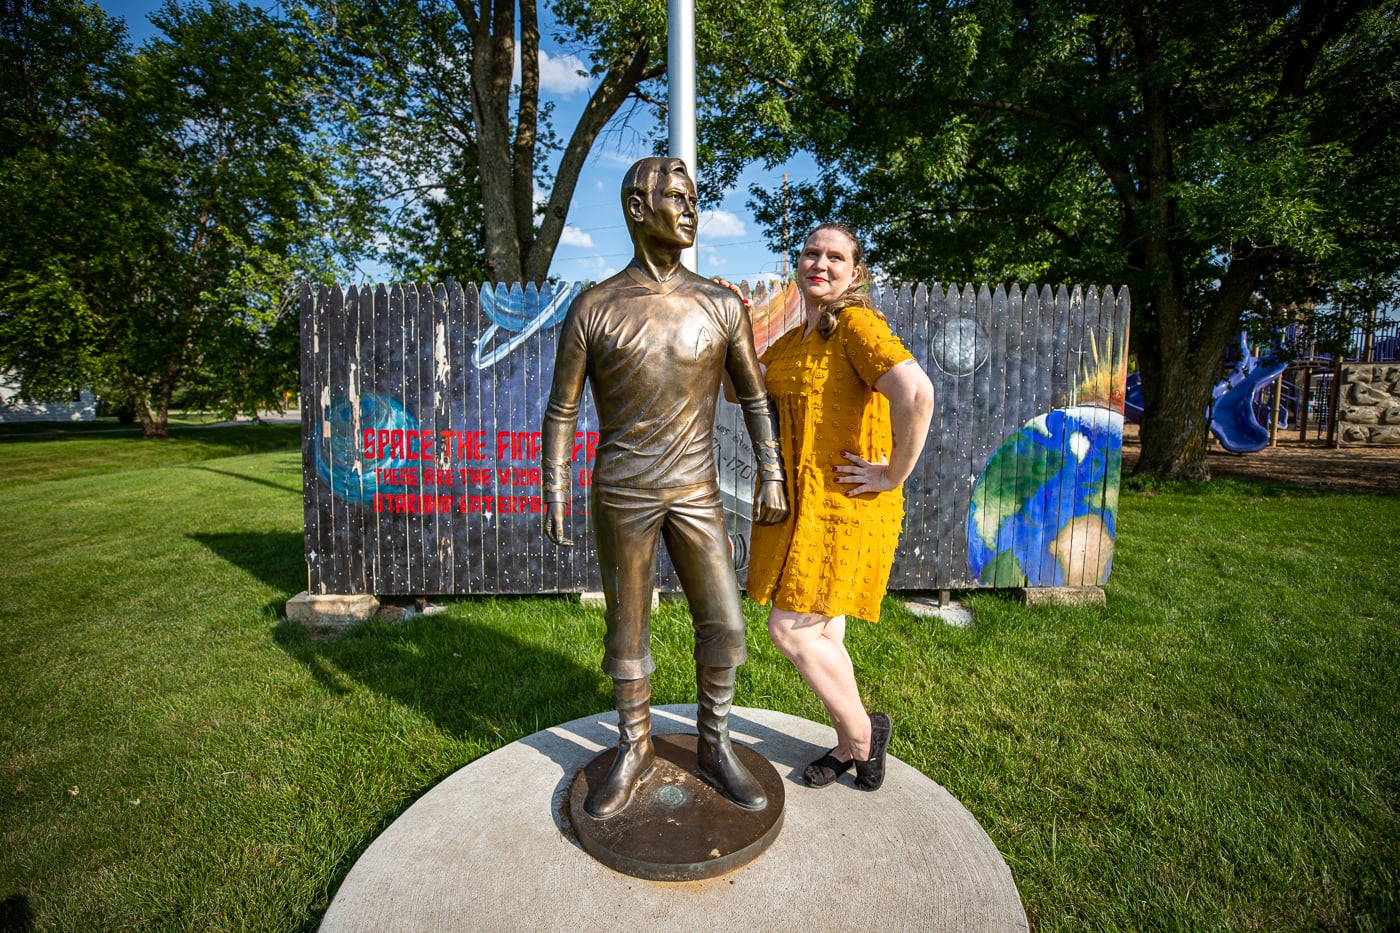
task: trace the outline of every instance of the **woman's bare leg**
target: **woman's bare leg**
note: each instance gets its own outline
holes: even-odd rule
[[[869,756],[870,721],[861,699],[850,656],[844,644],[846,616],[829,617],[814,613],[800,613],[773,607],[768,618],[769,635],[777,648],[790,660],[823,704],[835,728],[838,742],[833,753],[839,760],[865,759]]]

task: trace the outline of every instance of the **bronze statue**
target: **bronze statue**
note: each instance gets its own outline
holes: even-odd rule
[[[603,670],[613,679],[620,733],[617,755],[606,778],[588,794],[584,808],[598,820],[622,811],[656,763],[651,737],[649,676],[654,669],[649,627],[657,539],[663,538],[690,606],[696,636],[698,775],[739,806],[759,811],[768,804],[762,787],[734,754],[727,731],[737,666],[746,660],[745,626],[723,513],[713,447],[714,418],[723,373],[732,381],[757,456],[760,483],[754,503],[754,520],[761,524],[782,522],[788,510],[775,421],[755,352],[750,321],[735,293],[682,267],[680,252],[693,244],[697,220],[695,187],[680,159],[648,158],[633,164],[622,181],[622,205],[636,253],[623,271],[578,295],[560,329],[552,389],[544,419],[542,456],[547,536],[558,545],[567,546],[566,505],[571,499],[570,461],[585,380],[591,380],[600,432],[590,494],[606,609]]]

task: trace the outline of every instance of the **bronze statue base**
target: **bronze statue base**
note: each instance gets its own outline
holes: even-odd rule
[[[763,787],[769,803],[763,810],[749,812],[728,800],[697,775],[697,734],[670,734],[653,736],[657,769],[640,785],[626,808],[603,820],[589,816],[583,804],[591,787],[605,778],[618,749],[606,749],[576,773],[570,792],[570,818],[581,847],[601,863],[621,873],[653,881],[691,881],[712,878],[744,866],[762,854],[777,837],[782,826],[785,798],[783,782],[771,764],[755,751],[734,742],[734,752]]]

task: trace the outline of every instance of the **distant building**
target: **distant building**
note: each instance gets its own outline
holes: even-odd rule
[[[21,400],[17,383],[11,373],[0,371],[0,423],[33,422],[37,421],[64,422],[92,421],[96,419],[97,400],[90,390],[84,389],[75,391],[69,400],[56,402],[32,403]]]

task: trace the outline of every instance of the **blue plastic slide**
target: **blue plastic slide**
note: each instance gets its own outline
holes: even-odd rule
[[[1242,333],[1240,339],[1241,358],[1234,366],[1229,376],[1214,387],[1212,404],[1209,413],[1209,428],[1225,450],[1236,453],[1256,452],[1267,446],[1269,433],[1267,427],[1260,423],[1254,412],[1254,399],[1258,392],[1281,376],[1286,368],[1285,363],[1265,362],[1249,353],[1246,335]],[[1124,419],[1134,423],[1141,423],[1144,402],[1140,373],[1133,371],[1127,376]]]
[[[1287,367],[1285,363],[1259,363],[1237,381],[1231,380],[1222,385],[1228,386],[1216,397],[1211,409],[1210,429],[1225,450],[1236,453],[1256,452],[1268,445],[1269,431],[1255,416],[1253,403],[1256,393],[1279,377]]]
[[[1140,424],[1144,411],[1144,398],[1141,383],[1141,375],[1139,371],[1135,370],[1127,374],[1125,400],[1125,419],[1131,423]]]

